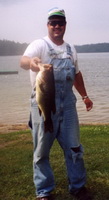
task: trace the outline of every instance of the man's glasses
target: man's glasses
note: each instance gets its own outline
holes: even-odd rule
[[[51,26],[55,27],[56,25],[63,26],[66,24],[66,21],[50,21],[47,23]]]

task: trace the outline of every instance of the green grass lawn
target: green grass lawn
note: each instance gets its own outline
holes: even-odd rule
[[[0,134],[0,200],[35,200],[35,191],[33,182],[32,159],[32,149],[33,151],[32,142],[32,137],[30,131],[21,131],[19,132],[6,133]],[[87,186],[94,197],[93,200],[109,200],[109,125],[97,125],[99,126],[91,125],[80,126],[81,130],[81,141],[84,147],[85,152],[84,155],[85,164],[87,171]],[[68,184],[66,174],[64,159],[62,151],[56,140],[52,148],[50,158],[55,177],[56,187],[54,193],[56,197],[56,200],[73,200],[73,196],[69,195],[68,188]]]

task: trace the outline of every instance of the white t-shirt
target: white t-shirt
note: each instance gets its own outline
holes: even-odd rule
[[[54,43],[50,40],[48,36],[47,36],[43,38],[45,39],[43,40],[44,39],[39,39],[34,41],[31,43],[30,44],[25,51],[23,56],[27,56],[31,58],[33,57],[37,57],[40,58],[42,63],[46,64],[50,62],[49,49],[47,43],[44,41],[45,40],[50,44],[57,54],[58,56],[58,58],[66,58],[68,57],[67,52],[66,44],[68,43],[64,42],[61,46],[60,44],[59,46]],[[74,46],[71,46],[71,51],[72,49],[73,54],[71,58],[74,62],[74,63],[76,70],[76,75],[79,71],[77,58],[77,54],[75,49]],[[34,71],[30,70],[30,78],[32,87],[34,88],[35,84],[35,83],[37,72],[32,72]]]

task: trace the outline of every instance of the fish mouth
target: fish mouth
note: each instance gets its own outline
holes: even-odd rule
[[[49,69],[48,70],[54,66],[51,64],[47,65],[49,64],[45,64],[44,67],[45,70]]]
[[[40,66],[41,71],[45,70],[49,69],[48,70],[54,66],[51,64],[46,64],[38,63],[39,68]]]

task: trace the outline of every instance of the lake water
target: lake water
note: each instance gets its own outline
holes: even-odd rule
[[[77,107],[79,118],[80,123],[86,123],[84,124],[93,123],[109,123],[109,53],[83,53],[78,55],[79,67],[82,72],[89,97],[91,98],[94,104],[93,109],[89,112],[87,112],[84,104],[79,94],[74,90],[78,100],[77,103]],[[16,124],[17,123],[27,123],[28,121],[30,109],[30,103],[31,89],[29,77],[29,71],[24,70],[19,67],[20,56],[6,56],[0,58],[0,71],[5,70],[17,70],[19,74],[11,75],[0,75],[0,123]]]

